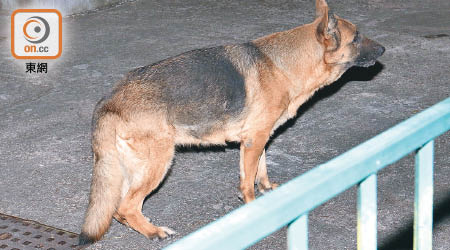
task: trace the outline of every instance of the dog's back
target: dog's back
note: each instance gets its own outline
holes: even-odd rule
[[[189,51],[184,53],[147,66],[140,67],[129,72],[124,79],[120,81],[111,94],[104,98],[98,105],[96,109],[95,119],[107,112],[117,113],[124,117],[134,113],[158,111],[166,114],[168,123],[177,127],[186,128],[193,137],[200,138],[210,133],[212,129],[225,124],[229,121],[238,119],[245,107],[246,97],[246,88],[245,80],[250,69],[254,68],[262,57],[258,49],[250,43],[214,47]]]

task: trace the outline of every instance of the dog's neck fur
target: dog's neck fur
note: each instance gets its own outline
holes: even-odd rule
[[[271,59],[273,63],[286,77],[289,81],[286,85],[288,94],[289,92],[290,103],[288,112],[291,117],[295,115],[298,107],[311,97],[316,90],[333,82],[339,78],[344,71],[340,65],[330,65],[325,63],[324,59],[325,47],[316,39],[311,39],[311,37],[316,37],[316,31],[320,20],[316,19],[313,23],[297,27],[293,29],[276,33],[252,41],[260,48],[263,53]]]

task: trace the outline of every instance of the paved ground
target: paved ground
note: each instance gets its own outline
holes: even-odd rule
[[[12,58],[9,48],[9,12],[0,12],[0,181],[0,212],[34,220],[78,233],[87,204],[92,160],[89,141],[91,113],[96,102],[127,71],[194,48],[245,41],[312,21],[314,10],[310,1],[184,1],[137,1],[80,15],[64,18],[64,46],[62,58],[49,62],[49,73],[45,75],[25,75],[25,61]],[[384,45],[388,49],[377,65],[369,69],[352,69],[337,83],[320,91],[299,112],[298,117],[279,130],[271,143],[267,153],[270,176],[276,181],[282,183],[340,154],[431,105],[450,96],[450,37],[433,35],[450,33],[450,2],[446,0],[420,1],[357,0],[329,1],[334,12],[359,25],[361,31]],[[149,198],[144,205],[143,211],[155,224],[168,226],[180,232],[175,238],[163,241],[151,241],[115,222],[103,240],[90,249],[158,249],[242,205],[238,198],[238,148],[232,145],[230,147],[199,150],[179,149],[169,176],[159,191]],[[409,156],[379,174],[379,249],[411,249],[413,200],[413,157]],[[356,191],[352,189],[318,208],[310,216],[310,249],[355,249],[356,233]],[[450,132],[436,140],[435,211],[434,249],[448,249],[450,240]],[[255,245],[252,249],[284,249],[286,242],[284,229]]]

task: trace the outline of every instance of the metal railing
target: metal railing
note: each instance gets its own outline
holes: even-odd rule
[[[185,249],[224,249],[229,250],[246,248],[284,226],[288,224],[288,231],[287,236],[289,249],[308,249],[308,212],[342,192],[355,185],[359,185],[357,197],[357,239],[358,249],[368,250],[377,249],[377,180],[376,173],[386,166],[400,159],[416,149],[415,176],[414,249],[432,249],[433,199],[433,139],[450,129],[450,98],[447,99],[429,108],[337,157],[297,177],[269,193],[244,206],[233,211],[216,221],[200,229],[165,248],[166,250]]]

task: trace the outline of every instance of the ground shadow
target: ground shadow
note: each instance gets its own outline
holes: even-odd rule
[[[227,142],[226,146],[222,145],[209,145],[205,146],[197,145],[191,145],[187,146],[185,145],[177,146],[176,151],[178,153],[197,152],[224,152],[226,148],[231,149],[238,149],[240,148],[239,143],[235,142]]]
[[[381,250],[408,250],[413,249],[413,241],[414,223],[412,219],[408,224],[396,234],[389,238],[383,243],[381,245],[378,249]],[[450,190],[448,193],[445,199],[434,206],[433,211],[433,228],[434,228],[448,217],[450,216]]]

